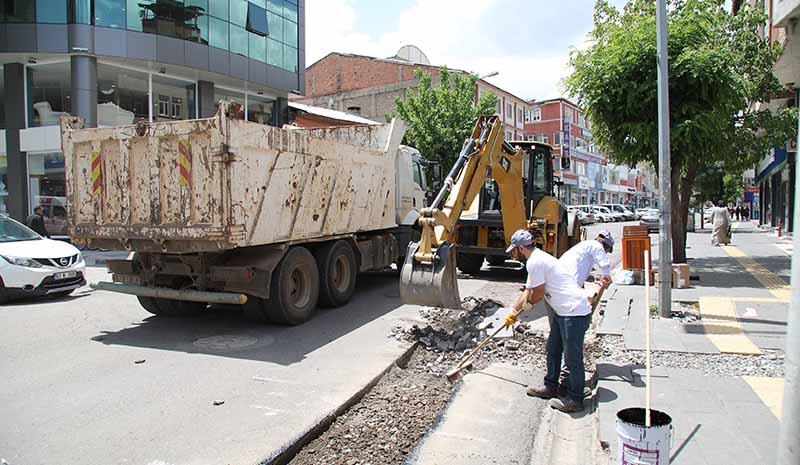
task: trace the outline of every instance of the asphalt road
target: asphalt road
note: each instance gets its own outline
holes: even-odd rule
[[[61,463],[150,465],[155,464],[252,464],[273,457],[377,377],[409,347],[387,337],[394,325],[418,319],[418,307],[400,304],[396,272],[362,276],[353,302],[336,310],[322,310],[312,322],[291,328],[250,323],[229,309],[214,309],[199,317],[176,319],[154,317],[140,308],[134,297],[83,288],[67,299],[26,301],[0,307],[0,372],[4,377],[0,390],[0,458],[12,465]],[[459,279],[462,296],[474,294],[491,280],[524,280],[524,275],[486,273],[479,279]],[[588,238],[601,229],[609,229],[619,242],[623,224],[589,225]],[[103,267],[88,267],[89,281],[110,279]],[[621,260],[618,246],[612,257],[612,267]]]
[[[54,463],[158,465],[171,464],[254,464],[276,454],[382,373],[409,347],[386,336],[399,321],[418,319],[418,307],[400,304],[396,272],[362,276],[351,304],[335,310],[323,310],[309,323],[291,328],[250,323],[224,308],[196,318],[176,319],[153,317],[138,306],[136,298],[84,288],[68,299],[22,302],[0,307],[0,373],[4,374],[0,390],[0,458],[12,465],[50,464]],[[485,280],[471,279],[460,282],[462,295],[468,295],[486,284]],[[88,272],[90,280],[109,279],[103,268],[92,267]]]

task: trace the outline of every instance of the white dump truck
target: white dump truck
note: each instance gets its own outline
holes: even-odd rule
[[[62,143],[66,166],[69,234],[75,242],[102,248],[134,252],[126,259],[107,262],[114,282],[93,283],[94,288],[136,295],[144,309],[156,315],[182,315],[200,312],[210,303],[239,304],[249,318],[283,324],[299,324],[311,318],[318,305],[341,306],[351,299],[359,272],[384,269],[395,263],[401,263],[425,197],[423,165],[416,150],[399,145],[405,131],[401,122],[317,129],[277,128],[237,119],[231,105],[223,103],[215,117],[174,122],[140,123],[134,126],[83,129],[79,118],[62,119]]]

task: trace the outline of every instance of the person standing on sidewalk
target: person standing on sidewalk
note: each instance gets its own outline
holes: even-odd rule
[[[712,245],[717,246],[721,244],[728,245],[730,242],[730,227],[731,217],[727,208],[725,208],[723,202],[719,200],[717,207],[713,208],[711,212],[712,234],[711,239]]]
[[[525,263],[527,274],[525,290],[513,305],[505,320],[507,326],[513,325],[528,303],[532,305],[543,299],[549,304],[555,314],[547,343],[547,371],[543,386],[528,389],[528,395],[550,400],[550,407],[569,413],[583,410],[585,378],[583,355],[584,336],[591,322],[591,306],[584,290],[577,285],[573,277],[559,262],[556,258],[535,247],[531,233],[525,230],[517,230],[512,237],[511,243],[506,252],[511,254],[514,259]],[[569,370],[569,377],[566,398],[557,398],[562,361],[562,355]]]

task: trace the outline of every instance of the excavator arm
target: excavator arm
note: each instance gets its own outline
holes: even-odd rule
[[[457,237],[456,224],[463,211],[469,208],[475,200],[486,180],[494,179],[498,186],[502,203],[503,228],[507,244],[515,231],[526,226],[522,173],[522,150],[511,146],[504,139],[504,127],[498,116],[486,116],[478,119],[470,137],[466,140],[456,161],[444,181],[442,188],[430,206],[421,210],[418,222],[421,228],[420,242],[410,243],[401,273],[400,293],[403,303],[452,308],[460,308],[460,297],[456,276],[456,252],[454,245]]]

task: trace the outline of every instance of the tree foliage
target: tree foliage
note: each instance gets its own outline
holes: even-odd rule
[[[768,101],[782,90],[772,68],[781,50],[759,34],[767,17],[745,3],[735,16],[725,10],[723,0],[668,0],[668,39],[673,251],[673,261],[685,262],[685,241],[687,212],[697,174],[709,166],[719,166],[727,173],[740,173],[754,164],[771,146],[784,144],[794,127],[795,115],[788,108],[773,112],[754,104]],[[646,161],[658,168],[657,65],[655,2],[651,0],[630,0],[621,12],[604,0],[598,0],[595,6],[594,29],[590,35],[593,44],[588,49],[571,51],[570,62],[575,71],[565,80],[565,87],[584,107],[593,124],[593,140],[617,162],[629,164]]]
[[[446,170],[453,164],[465,140],[469,136],[478,116],[494,114],[496,107],[497,97],[491,93],[482,94],[475,105],[474,101],[478,76],[470,74],[453,73],[443,66],[439,72],[439,83],[434,86],[431,74],[416,69],[415,76],[420,81],[416,91],[410,90],[405,99],[396,98],[396,110],[389,117],[398,116],[407,123],[408,128],[403,142],[418,149],[426,159],[440,162]]]

